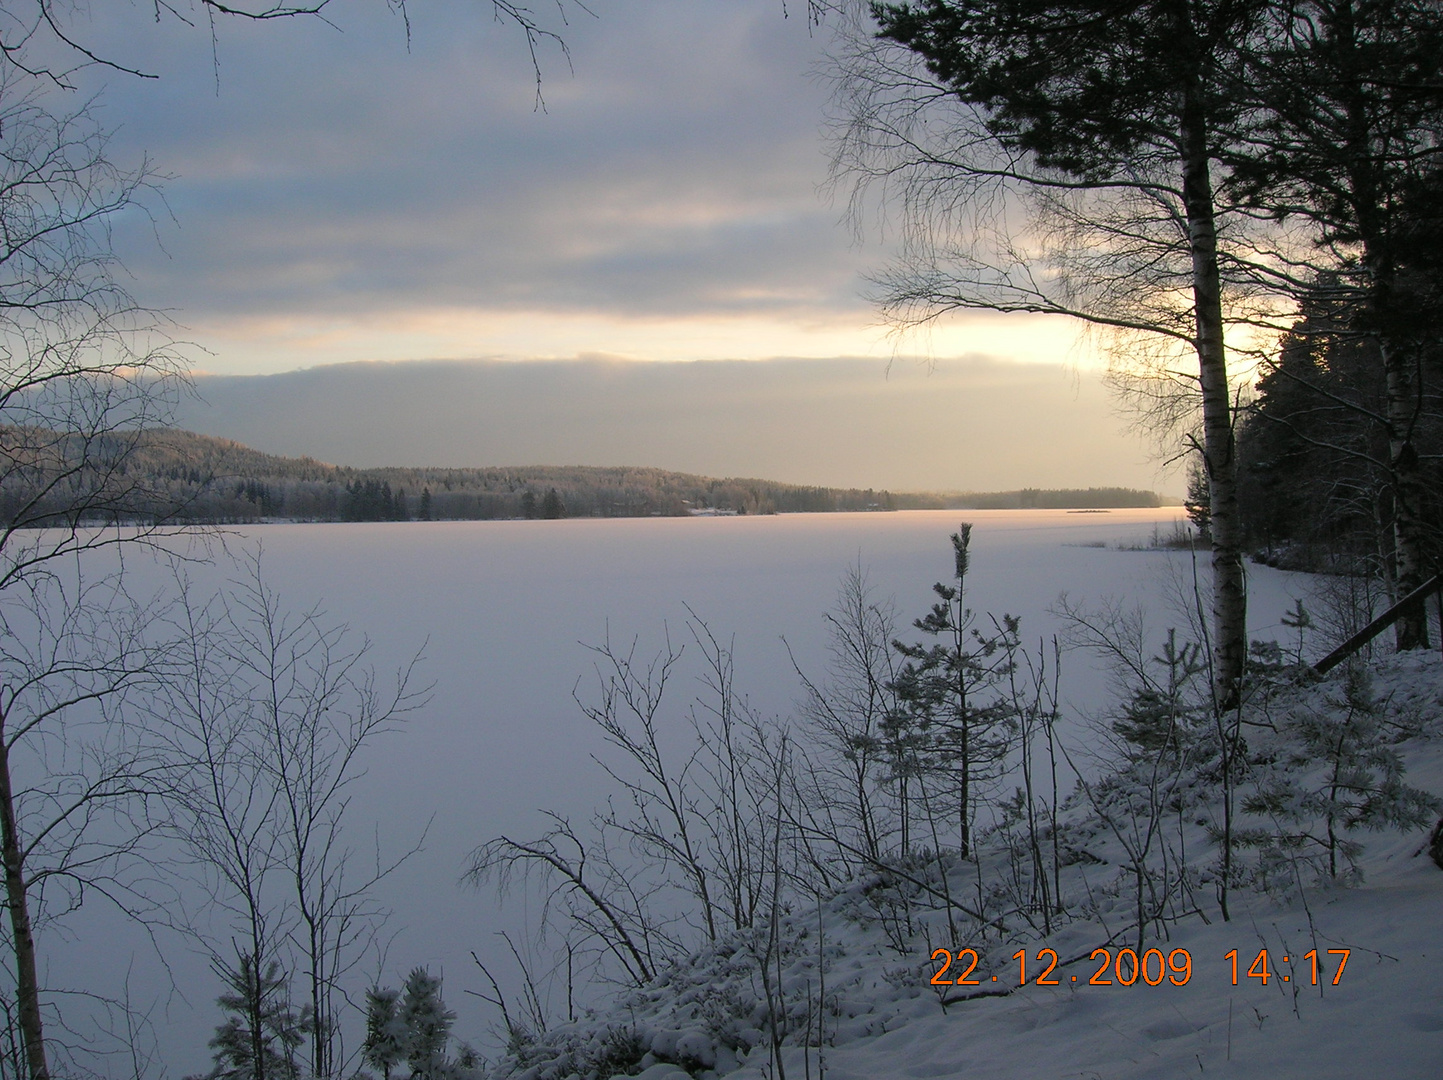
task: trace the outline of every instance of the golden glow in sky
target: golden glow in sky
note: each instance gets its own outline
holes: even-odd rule
[[[164,173],[163,200],[116,224],[116,245],[138,302],[170,313],[198,371],[214,374],[215,408],[193,423],[273,452],[307,453],[354,464],[626,463],[818,482],[916,487],[1152,485],[1155,466],[1114,414],[1098,378],[1108,343],[1062,317],[963,311],[901,334],[884,323],[869,295],[898,251],[884,212],[853,228],[846,180],[829,173],[827,29],[783,17],[777,3],[614,1],[565,28],[569,58],[543,54],[545,109],[538,109],[526,44],[469,4],[432,5],[405,26],[381,9],[337,8],[334,19],[224,26],[216,42],[173,19],[156,24],[112,6],[96,10],[96,36],[157,81],[92,72],[119,160],[150,160]],[[226,378],[313,372],[258,382],[319,388],[301,415],[270,404],[252,422],[240,415],[253,389],[215,390]],[[433,371],[420,361],[505,360],[507,370]],[[454,411],[445,443],[427,442],[441,400]],[[325,373],[333,365],[370,366],[368,383],[355,371]]]
[[[489,312],[457,308],[415,309],[373,315],[233,317],[193,328],[213,354],[202,359],[199,369],[218,374],[267,374],[327,364],[380,360],[568,357],[598,354],[641,361],[762,360],[780,356],[807,358],[870,357],[884,363],[895,355],[980,356],[1023,363],[1065,364],[1088,370],[1106,362],[1073,322],[1048,316],[963,314],[928,327],[895,333],[880,325],[849,326],[841,322],[751,315],[656,318],[624,318],[580,312]]]

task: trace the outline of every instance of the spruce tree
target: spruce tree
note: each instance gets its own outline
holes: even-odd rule
[[[1210,488],[1206,471],[1196,461],[1189,466],[1187,481],[1187,489],[1184,507],[1187,517],[1197,532],[1199,540],[1204,543],[1209,543],[1211,539],[1211,509]]]

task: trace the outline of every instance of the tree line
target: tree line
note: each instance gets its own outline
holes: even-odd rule
[[[227,440],[169,429],[143,432],[128,440],[111,433],[112,453],[124,447],[127,456],[117,470],[133,483],[124,506],[89,510],[94,520],[116,519],[218,524],[280,519],[312,521],[486,520],[520,518],[681,516],[701,512],[753,514],[895,510],[899,509],[1158,506],[1155,493],[1121,488],[1063,489],[941,495],[788,484],[758,479],[719,479],[644,467],[414,468],[358,469],[328,465],[310,458],[287,458],[266,454]],[[65,513],[69,492],[43,489],[45,472],[37,467],[0,476],[0,519],[42,524],[50,511]],[[48,433],[30,432],[29,437],[50,440],[51,470],[65,470],[64,454],[90,452],[89,446]]]
[[[1391,480],[1384,370],[1371,341],[1340,332],[1340,316],[1329,305],[1313,305],[1283,339],[1277,360],[1266,369],[1239,424],[1240,502],[1249,546],[1267,561],[1291,568],[1346,574],[1390,585],[1397,580],[1396,551],[1392,539],[1396,510]],[[1415,497],[1424,523],[1419,546],[1427,570],[1436,574],[1443,561],[1443,433],[1443,351],[1437,338],[1417,351],[1415,415],[1410,422],[1410,444],[1417,455]],[[1443,286],[1441,275],[1432,288]]]

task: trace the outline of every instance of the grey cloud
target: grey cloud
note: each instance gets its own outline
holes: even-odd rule
[[[221,28],[219,94],[209,59],[192,36],[151,29],[124,24],[123,31],[173,69],[157,84],[111,79],[107,110],[122,126],[119,146],[149,152],[176,176],[166,194],[179,227],[161,229],[165,253],[156,252],[143,221],[119,234],[141,298],[186,313],[328,313],[403,309],[418,303],[671,315],[740,311],[863,312],[857,277],[880,256],[853,252],[836,212],[815,195],[826,171],[819,131],[825,88],[804,78],[821,45],[776,5],[715,2],[680,4],[615,3],[573,20],[569,35],[576,75],[551,59],[545,86],[548,112],[534,112],[526,60],[516,36],[480,24],[463,4],[413,9],[416,40],[406,55],[395,20],[357,18],[340,35],[321,25]]]
[[[1118,485],[1148,488],[1172,483],[1154,470],[1141,443],[1123,431],[1098,377],[1048,365],[1021,366],[976,358],[945,360],[930,374],[917,362],[899,357],[888,372],[878,361],[854,359],[642,363],[611,359],[346,364],[270,376],[206,377],[197,384],[203,401],[187,405],[181,425],[274,452],[354,465],[646,465],[721,476],[756,476],[793,482],[914,490],[961,490]]]

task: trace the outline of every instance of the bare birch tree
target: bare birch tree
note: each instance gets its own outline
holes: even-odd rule
[[[139,813],[136,802],[155,790],[159,776],[134,695],[161,675],[158,656],[145,637],[149,612],[126,593],[121,552],[165,536],[166,502],[127,466],[140,438],[164,421],[182,382],[180,362],[156,319],[137,306],[117,282],[106,228],[115,215],[136,206],[150,179],[144,162],[129,171],[107,158],[105,133],[85,109],[55,111],[56,98],[0,60],[0,726],[0,821],[17,1020],[30,1080],[44,1080],[50,1072],[38,959],[40,928],[87,896],[122,896],[126,860],[149,833]],[[121,905],[139,913],[147,905],[130,895]]]
[[[229,917],[233,954],[201,928],[219,970],[301,976],[302,1015],[309,1038],[309,1076],[334,1077],[347,1065],[339,1023],[345,978],[366,955],[385,916],[369,892],[417,848],[362,868],[343,831],[352,789],[364,770],[363,751],[425,702],[430,688],[416,685],[417,654],[384,686],[369,663],[370,644],[317,610],[290,611],[264,577],[258,551],[241,560],[239,577],[209,602],[199,602],[182,583],[181,674],[170,685],[169,757],[185,770],[171,792],[171,832],[188,850],[206,894]],[[255,1080],[265,1080],[264,1003],[259,994],[244,1004]]]

